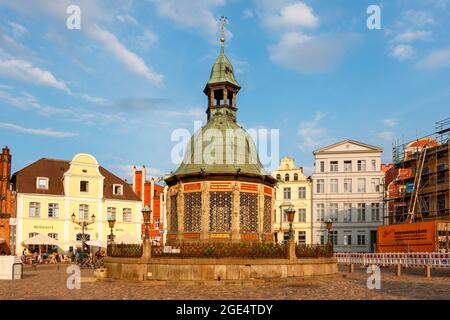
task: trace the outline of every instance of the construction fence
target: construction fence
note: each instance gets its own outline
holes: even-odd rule
[[[365,266],[374,265],[385,267],[401,265],[402,267],[409,268],[409,267],[418,268],[428,266],[432,268],[450,268],[450,253],[432,253],[426,252],[428,253],[335,253],[334,257],[338,259],[338,264],[348,265],[352,264]]]

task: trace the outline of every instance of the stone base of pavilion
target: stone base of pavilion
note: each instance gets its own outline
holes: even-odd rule
[[[187,281],[208,281],[225,282],[268,280],[276,280],[333,275],[338,273],[337,259],[333,257],[307,258],[297,258],[295,254],[295,247],[293,241],[287,245],[287,254],[285,258],[200,258],[152,257],[144,253],[143,257],[139,258],[106,257],[104,261],[108,279],[123,280]]]

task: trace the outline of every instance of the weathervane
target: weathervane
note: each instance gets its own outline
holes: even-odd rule
[[[221,24],[221,36],[220,40],[223,47],[224,45],[225,39],[225,35],[226,27],[228,23],[228,21],[227,17],[223,16],[221,16],[219,20]]]

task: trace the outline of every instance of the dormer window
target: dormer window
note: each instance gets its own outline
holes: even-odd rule
[[[80,181],[80,192],[88,192],[89,190],[89,182],[87,181]]]
[[[49,183],[49,179],[44,177],[38,177],[36,181],[36,185],[37,189],[46,189],[47,191]]]
[[[123,186],[119,184],[114,184],[113,187],[113,194],[116,195],[123,195]]]

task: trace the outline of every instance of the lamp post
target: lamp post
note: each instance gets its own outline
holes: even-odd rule
[[[151,213],[152,211],[149,206],[146,205],[142,210],[143,218],[145,225],[145,233],[143,245],[143,253],[142,258],[145,259],[149,259],[151,256],[151,245],[149,236],[149,232]]]
[[[291,204],[286,210],[287,217],[289,224],[289,240],[293,240],[294,239],[293,230],[293,224],[295,212],[295,209],[294,209]]]
[[[71,217],[72,218],[72,222],[78,225],[82,228],[82,240],[81,238],[82,244],[82,248],[81,248],[83,256],[84,256],[85,238],[85,230],[87,227],[95,222],[95,217],[94,213],[91,217],[91,220],[76,220],[76,217],[74,213],[73,213]]]
[[[332,245],[331,237],[330,232],[332,228],[333,222],[334,221],[330,218],[327,218],[327,220],[325,222],[326,227],[328,235],[328,239],[327,243],[328,245]]]
[[[150,223],[151,213],[152,211],[149,206],[146,205],[141,211],[143,215],[143,219],[145,224],[145,233],[144,238],[145,240],[149,240],[149,233]]]
[[[114,236],[113,231],[116,220],[115,217],[111,216],[108,219],[108,224],[111,232],[110,233],[110,243],[114,242]]]

